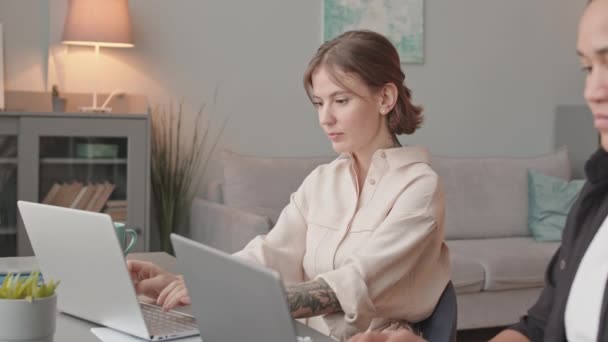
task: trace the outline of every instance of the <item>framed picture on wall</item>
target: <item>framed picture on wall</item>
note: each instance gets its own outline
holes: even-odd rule
[[[424,0],[375,0],[361,1],[339,0],[323,0],[323,41],[332,39],[346,31],[357,29],[368,29],[382,34],[389,38],[398,50],[402,63],[411,63],[422,64],[424,60],[423,44],[424,40]]]

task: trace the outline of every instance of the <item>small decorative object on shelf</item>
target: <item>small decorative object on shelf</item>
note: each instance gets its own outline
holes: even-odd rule
[[[52,341],[56,324],[56,309],[57,297],[54,291],[59,283],[49,279],[48,283],[41,281],[39,272],[34,272],[27,276],[8,274],[0,286],[0,328],[0,341]]]
[[[53,112],[64,112],[65,110],[66,103],[66,99],[60,97],[59,90],[57,85],[53,85],[52,88],[52,106]]]
[[[118,158],[118,145],[114,144],[94,143],[80,143],[76,145],[76,157],[79,158]]]

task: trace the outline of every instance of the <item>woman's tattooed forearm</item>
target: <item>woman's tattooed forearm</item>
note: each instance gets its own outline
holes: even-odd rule
[[[286,288],[287,298],[291,313],[294,318],[302,318],[316,316],[341,311],[341,307],[335,293],[327,283],[321,279],[318,279]]]

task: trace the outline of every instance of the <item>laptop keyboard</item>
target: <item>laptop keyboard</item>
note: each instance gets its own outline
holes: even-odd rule
[[[167,312],[163,311],[161,307],[141,302],[140,303],[144,319],[152,336],[165,336],[179,334],[186,332],[194,332],[198,333],[198,326],[194,317],[188,315],[176,313],[171,311]],[[310,336],[297,336],[297,342],[313,342]]]
[[[164,336],[178,334],[185,332],[195,332],[199,330],[194,317],[169,311],[169,312],[163,311],[161,307],[154,305],[144,303],[140,303],[144,319],[152,336]]]

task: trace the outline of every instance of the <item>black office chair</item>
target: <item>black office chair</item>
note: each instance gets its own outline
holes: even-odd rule
[[[430,342],[456,342],[457,320],[457,302],[455,289],[451,281],[450,281],[443,292],[431,316],[417,324],[419,329],[426,340]]]

